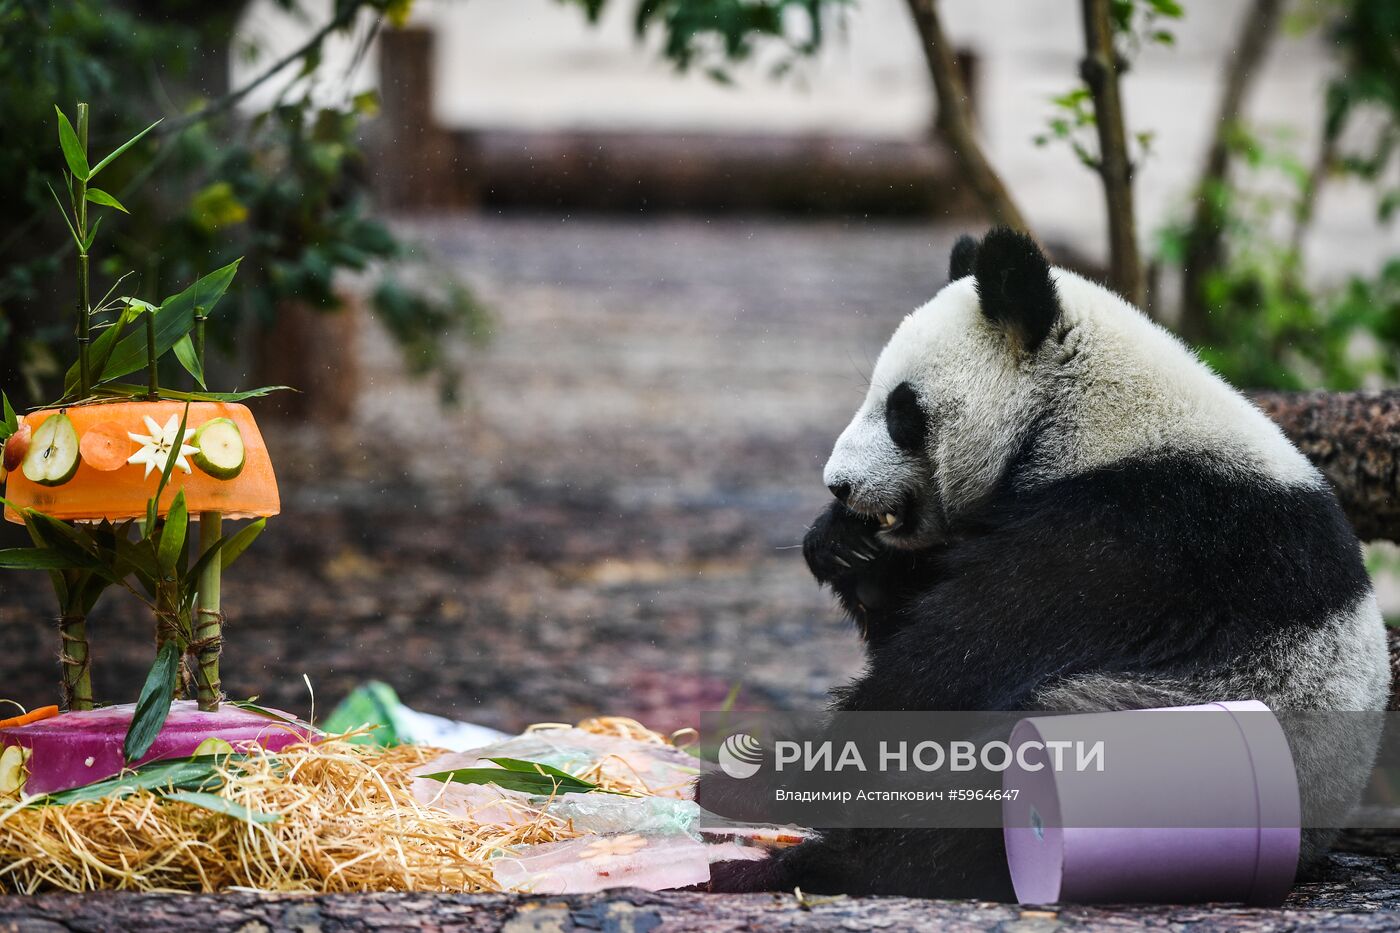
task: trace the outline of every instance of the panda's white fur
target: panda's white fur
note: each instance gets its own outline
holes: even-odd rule
[[[954,249],[954,281],[902,322],[876,362],[868,394],[835,445],[823,477],[838,499],[810,527],[803,552],[817,580],[830,586],[859,624],[869,652],[866,672],[834,693],[838,710],[952,709],[1114,710],[1253,698],[1282,711],[1375,711],[1385,709],[1390,679],[1384,628],[1357,542],[1325,480],[1267,417],[1162,329],[1109,290],[1048,264],[1032,240],[1001,229]],[[998,897],[1007,891],[997,834],[873,830],[834,834],[757,865],[742,866],[716,884],[727,891],[800,886],[820,891]],[[1355,802],[1375,753],[1378,719],[1304,721],[1291,736],[1306,809],[1335,816]],[[1332,821],[1304,835],[1305,864],[1325,850]]]
[[[943,506],[950,514],[976,504],[999,482],[1034,416],[1050,408],[1058,419],[1037,459],[1036,475],[1050,481],[1129,458],[1170,453],[1208,453],[1218,467],[1284,484],[1320,486],[1326,481],[1271,420],[1211,371],[1180,342],[1112,292],[1065,269],[1052,270],[1063,311],[1058,327],[1065,340],[1047,340],[1028,358],[1009,351],[1005,334],[983,316],[972,276],[952,282],[902,322],[877,359],[865,401],[838,440],[823,474],[827,485],[852,484],[851,507],[874,514],[897,507],[903,490],[929,482],[915,459],[896,448],[886,429],[883,404],[891,389],[904,381],[916,386],[934,422],[929,454]],[[1058,357],[1054,366],[1044,366],[1046,356]]]

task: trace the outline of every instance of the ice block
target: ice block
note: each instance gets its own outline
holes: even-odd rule
[[[91,783],[116,775],[126,766],[121,749],[135,707],[131,703],[88,711],[72,712],[24,726],[0,729],[0,745],[16,745],[31,749],[24,792],[31,795],[58,791]],[[226,704],[216,712],[201,712],[195,701],[175,701],[164,726],[147,754],[136,764],[191,755],[205,738],[219,738],[240,750],[254,743],[273,751],[312,737],[312,733],[290,715],[276,710],[269,711],[285,717],[284,721]]]

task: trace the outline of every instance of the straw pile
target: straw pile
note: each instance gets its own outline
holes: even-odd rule
[[[225,768],[219,794],[256,812],[280,815],[274,822],[251,822],[145,792],[59,806],[11,804],[0,810],[0,892],[127,890],[209,892],[239,888],[273,892],[497,891],[489,862],[493,852],[510,845],[558,841],[579,836],[567,822],[533,810],[529,820],[511,828],[455,817],[417,802],[410,791],[412,770],[443,753],[437,749],[409,746],[386,749],[348,743],[343,735],[314,744],[291,746],[273,755],[254,753]],[[629,720],[601,719],[580,723],[580,729],[658,742],[669,740]],[[614,779],[614,789],[646,793],[645,788]]]

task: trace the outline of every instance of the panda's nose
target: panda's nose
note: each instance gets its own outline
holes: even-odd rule
[[[851,484],[843,482],[841,483],[828,484],[828,488],[835,498],[844,504],[847,502],[851,492]]]

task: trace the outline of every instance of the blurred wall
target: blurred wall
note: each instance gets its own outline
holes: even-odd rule
[[[678,75],[656,55],[655,39],[639,44],[631,33],[634,0],[613,0],[598,27],[588,27],[580,10],[553,0],[418,0],[413,22],[433,29],[437,40],[434,115],[446,128],[550,132],[612,130],[744,134],[811,134],[892,140],[926,137],[934,104],[904,0],[858,0],[818,60],[778,83],[767,78],[772,57],[737,72],[738,87],[722,87],[702,74]],[[1038,230],[1097,254],[1105,248],[1100,188],[1064,146],[1036,147],[1032,141],[1050,113],[1049,97],[1073,87],[1082,45],[1077,1],[1062,0],[942,0],[947,29],[957,43],[978,53],[978,111],[990,153]],[[1171,25],[1178,38],[1175,48],[1150,48],[1137,59],[1125,85],[1130,128],[1155,132],[1154,152],[1138,171],[1139,214],[1144,238],[1181,211],[1208,141],[1225,62],[1233,47],[1248,0],[1189,1],[1185,20]],[[1276,43],[1248,110],[1256,121],[1288,131],[1304,161],[1311,157],[1329,62],[1318,37],[1297,38],[1287,27]],[[1400,245],[1396,233],[1375,229],[1370,192],[1337,184],[1326,192],[1309,250],[1316,269],[1332,274],[1368,268]],[[257,0],[245,19],[244,34],[261,37],[273,48],[292,48],[314,24],[291,20],[268,0]],[[372,52],[349,85],[372,86],[376,69]],[[342,42],[328,54],[328,63],[348,62],[351,42]],[[242,64],[244,75],[256,72],[256,65]],[[344,91],[327,86],[328,99]]]

